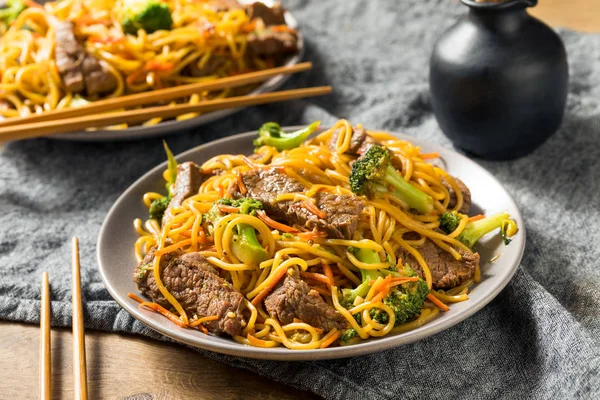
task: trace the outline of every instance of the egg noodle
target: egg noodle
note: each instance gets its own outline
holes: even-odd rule
[[[310,200],[317,193],[351,194],[348,180],[354,156],[344,154],[349,147],[353,129],[347,120],[340,120],[334,126],[296,148],[279,152],[273,147],[265,146],[258,148],[251,161],[243,155],[217,155],[200,166],[204,170],[223,170],[221,174],[213,176],[204,182],[197,193],[172,210],[172,218],[161,228],[155,220],[135,220],[135,227],[140,236],[135,245],[135,255],[140,262],[151,247],[156,247],[153,270],[157,285],[176,313],[170,316],[182,326],[192,326],[199,316],[188,315],[163,284],[159,274],[160,256],[177,249],[187,252],[200,252],[217,271],[245,296],[251,315],[242,335],[233,338],[240,343],[262,347],[284,346],[293,349],[319,349],[336,342],[340,334],[336,329],[326,332],[300,321],[283,326],[264,310],[261,300],[285,274],[299,271],[302,278],[345,318],[362,340],[414,329],[434,319],[447,303],[466,301],[471,286],[480,279],[478,271],[472,279],[450,290],[434,290],[415,320],[395,326],[395,314],[382,300],[382,295],[395,281],[389,277],[379,277],[372,284],[367,296],[359,301],[349,310],[340,305],[340,289],[357,287],[361,282],[360,268],[384,268],[389,264],[364,264],[348,251],[349,247],[371,249],[379,253],[381,258],[394,264],[403,262],[396,259],[397,249],[402,247],[412,254],[422,268],[424,279],[431,290],[432,278],[429,267],[419,252],[419,246],[428,238],[457,259],[472,251],[455,237],[466,227],[462,222],[455,231],[447,235],[438,230],[440,214],[449,210],[450,192],[442,182],[446,180],[456,193],[456,201],[451,210],[459,210],[463,202],[461,193],[453,177],[427,160],[439,157],[436,153],[421,153],[420,147],[382,132],[368,131],[370,136],[393,152],[393,163],[405,179],[434,199],[434,212],[425,215],[411,213],[406,206],[387,196],[377,200],[366,200],[361,220],[351,240],[325,238],[316,232],[295,232],[263,215],[253,216],[233,213],[226,216],[210,238],[201,226],[203,213],[207,212],[215,201],[225,196],[229,187],[240,180],[240,174],[259,168],[281,168],[286,174],[302,183],[307,189],[303,194],[282,194],[275,201],[291,198]],[[231,241],[235,226],[246,223],[257,229],[259,239],[270,257],[255,268],[244,264],[233,255]],[[369,312],[373,307],[389,314],[388,323],[384,325],[372,319]],[[146,205],[164,196],[157,193],[145,193],[144,200]],[[335,152],[330,149],[329,143],[335,130],[340,132]],[[403,238],[408,231],[416,233],[417,238],[409,240]],[[359,323],[354,314],[362,315]]]
[[[211,0],[162,0],[171,10],[172,24],[171,29],[147,33],[140,28],[136,35],[125,34],[120,24],[120,2],[113,0],[61,0],[40,6],[31,1],[26,3],[29,7],[20,13],[7,30],[0,22],[0,116],[13,117],[76,106],[82,102],[81,98],[67,89],[60,76],[56,61],[56,36],[55,21],[72,21],[77,39],[83,40],[85,50],[99,61],[100,65],[113,75],[117,83],[114,90],[100,97],[108,98],[184,84],[213,80],[221,77],[273,67],[276,61],[267,57],[253,57],[247,51],[247,35],[257,27],[242,8],[219,10]],[[185,73],[187,67],[193,65],[201,69],[216,57],[221,58],[212,75],[196,77]],[[197,103],[204,99],[224,97],[234,94],[231,89],[195,94],[178,102]],[[178,120],[193,118],[197,113],[177,116]],[[159,123],[161,118],[156,118],[144,123],[150,126]],[[240,92],[249,92],[250,87],[236,89]],[[96,95],[87,99],[93,101],[100,96]],[[111,128],[127,128],[126,124]]]

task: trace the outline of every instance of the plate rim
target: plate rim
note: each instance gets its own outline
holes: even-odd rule
[[[96,249],[98,268],[103,284],[113,299],[134,318],[153,330],[174,340],[205,350],[228,355],[256,359],[286,361],[306,361],[344,358],[375,353],[413,343],[439,333],[454,326],[475,314],[491,302],[506,287],[520,266],[526,245],[526,227],[520,211],[512,195],[488,170],[467,157],[451,149],[401,133],[384,131],[398,138],[420,145],[426,143],[429,148],[442,154],[449,153],[467,163],[476,165],[485,174],[487,179],[493,180],[505,193],[510,204],[516,211],[516,215],[510,216],[517,221],[519,228],[519,238],[512,241],[512,245],[518,245],[517,255],[510,269],[494,287],[481,299],[471,306],[432,325],[426,324],[414,330],[400,334],[371,340],[348,346],[310,350],[290,350],[282,347],[266,349],[240,344],[232,340],[227,343],[214,342],[210,336],[206,337],[185,335],[185,331],[180,332],[166,328],[172,326],[158,323],[139,311],[137,304],[126,296],[122,296],[112,285],[105,273],[102,262],[103,240],[107,233],[112,217],[131,193],[151,175],[165,169],[167,165],[165,161],[146,172],[126,189],[113,204],[106,215],[99,232]],[[186,159],[205,148],[229,142],[248,141],[258,133],[254,130],[218,139],[189,149],[177,155],[176,160]],[[301,125],[283,127],[282,129],[296,130],[302,127]]]
[[[150,126],[137,125],[131,128],[114,130],[100,129],[96,131],[84,131],[68,132],[55,135],[44,136],[44,138],[61,141],[94,142],[129,141],[160,136],[168,136],[211,123],[233,115],[245,107],[236,108],[219,110],[200,115],[183,121],[169,120]],[[302,61],[305,53],[305,42],[303,33],[299,25],[298,21],[287,8],[284,15],[287,24],[297,32],[298,44],[298,53],[287,58],[281,66],[294,66]],[[263,82],[247,95],[255,95],[272,92],[281,87],[291,78],[292,74],[279,74]],[[276,3],[272,0],[256,0],[268,5]],[[241,0],[242,3],[252,1],[246,0]]]

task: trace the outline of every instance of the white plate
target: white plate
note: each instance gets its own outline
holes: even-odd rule
[[[78,141],[105,141],[128,140],[171,134],[183,131],[216,121],[231,115],[242,109],[240,108],[215,111],[197,117],[182,121],[172,120],[165,121],[153,126],[134,126],[126,129],[73,132],[49,136],[52,139]],[[286,23],[292,28],[297,30],[298,36],[298,53],[286,59],[286,62],[281,66],[292,66],[299,63],[303,56],[304,52],[304,43],[303,36],[298,27],[298,22],[288,10],[285,14]],[[252,95],[270,92],[277,90],[289,79],[290,75],[278,75],[261,84],[261,85],[249,94]],[[271,6],[276,2],[272,0],[261,0],[267,5]],[[254,3],[256,0],[238,0],[243,4]]]
[[[492,175],[473,161],[453,151],[401,134],[393,134],[400,138],[408,140],[422,147],[424,152],[438,152],[447,171],[463,180],[472,192],[474,212],[492,213],[507,210],[516,221],[520,230],[507,247],[497,235],[487,240],[482,240],[477,248],[481,255],[482,281],[474,286],[468,301],[451,305],[450,310],[431,322],[410,332],[373,339],[349,346],[303,351],[280,348],[263,349],[239,344],[229,338],[207,335],[197,330],[180,328],[158,313],[139,308],[138,303],[128,297],[127,293],[139,293],[132,279],[132,273],[136,264],[133,245],[138,236],[132,225],[133,219],[148,215],[142,200],[144,192],[165,190],[162,174],[166,167],[166,162],[153,169],[128,188],[111,208],[100,231],[97,247],[97,254],[100,273],[106,287],[114,299],[133,316],[154,330],[179,341],[208,350],[231,355],[263,359],[286,360],[311,360],[349,357],[383,350],[417,341],[449,328],[477,312],[497,296],[510,280],[518,267],[525,247],[525,225],[513,198]],[[177,158],[179,162],[194,161],[199,164],[217,154],[249,154],[253,151],[252,140],[256,135],[256,131],[229,137],[200,146],[180,154]],[[495,254],[503,253],[494,263],[488,262]]]

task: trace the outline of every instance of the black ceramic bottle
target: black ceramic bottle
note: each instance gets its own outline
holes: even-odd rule
[[[553,30],[527,13],[526,8],[537,5],[537,0],[513,0],[485,3],[468,0],[460,0],[469,7],[469,12],[440,37],[434,48],[430,62],[430,89],[434,113],[443,132],[460,148],[479,157],[490,159],[511,159],[525,155],[540,145],[557,130],[561,123],[566,102],[568,81],[568,66],[566,53],[562,41]]]

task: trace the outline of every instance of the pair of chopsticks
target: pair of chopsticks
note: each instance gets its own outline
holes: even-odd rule
[[[80,107],[55,110],[29,116],[10,118],[0,121],[0,141],[18,140],[124,123],[140,123],[155,118],[170,118],[189,113],[203,113],[226,109],[237,108],[328,94],[332,90],[331,86],[324,86],[273,92],[255,95],[248,95],[203,101],[197,104],[185,104],[160,106],[115,112],[114,110],[134,107],[172,100],[208,91],[237,87],[260,82],[281,74],[291,74],[307,70],[313,67],[309,61],[292,66],[279,67],[210,81],[174,87],[98,101]]]
[[[73,314],[72,320],[73,332],[73,357],[74,379],[75,399],[82,400],[87,399],[87,381],[85,347],[85,338],[83,320],[83,312],[81,296],[80,262],[79,255],[79,246],[77,237],[73,237],[72,244],[72,292]],[[40,352],[40,398],[44,400],[51,399],[51,349],[50,345],[51,341],[50,326],[50,300],[49,279],[47,271],[42,273],[42,293],[40,325],[41,329]]]

